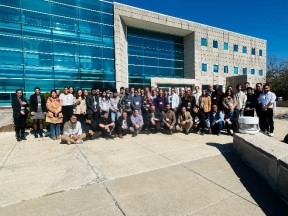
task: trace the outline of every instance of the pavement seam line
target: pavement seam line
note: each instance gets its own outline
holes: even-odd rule
[[[123,215],[123,216],[127,216],[126,215],[124,211],[121,207],[117,200],[116,199],[112,194],[109,189],[106,185],[105,183],[102,183],[104,186],[108,194],[110,195],[114,202],[116,206],[120,211]]]
[[[13,147],[9,153],[6,157],[4,161],[3,162],[0,167],[0,171],[1,171],[8,159],[12,153],[15,148],[17,144],[16,142]]]
[[[256,204],[247,199],[232,191],[217,183],[208,178],[193,170],[187,167],[182,164],[179,165],[186,169],[195,174],[206,180],[215,185],[229,192],[230,193],[231,193],[240,198],[250,203],[255,206],[259,207],[260,206]]]
[[[88,165],[93,172],[96,176],[96,179],[95,179],[97,183],[100,183],[106,180],[108,180],[108,179],[101,170],[97,169],[97,171],[95,168],[90,162],[86,155],[82,151],[79,147],[80,146],[76,145],[78,149],[86,161]]]

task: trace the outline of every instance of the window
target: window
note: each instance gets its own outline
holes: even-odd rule
[[[218,41],[217,40],[213,40],[213,48],[218,48]]]
[[[206,46],[207,48],[207,38],[201,38],[201,46]]]
[[[261,68],[258,72],[259,77],[260,76],[263,76],[263,70]]]
[[[234,65],[234,75],[238,75],[238,67],[235,67]]]
[[[236,44],[234,44],[233,48],[234,52],[238,52],[238,45]]]
[[[227,64],[225,67],[224,65],[224,73],[228,74],[229,73]]]
[[[218,73],[219,69],[219,66],[216,64],[214,64],[213,67],[213,72],[214,72]]]
[[[202,64],[202,72],[207,72],[208,68],[207,64],[203,63]]]
[[[224,50],[229,50],[229,46],[227,42],[224,42]]]
[[[262,56],[263,54],[262,50],[260,48],[259,52],[259,56]]]
[[[256,51],[255,52],[255,48],[251,48],[251,55],[255,55]]]
[[[247,53],[247,47],[245,46],[243,46],[242,51],[242,53]]]
[[[243,68],[242,73],[243,75],[247,75],[247,68]]]
[[[251,69],[251,75],[255,75],[255,69]]]

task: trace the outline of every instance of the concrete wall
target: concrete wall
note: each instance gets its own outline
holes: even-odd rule
[[[257,172],[258,172],[272,189],[279,194],[284,201],[288,203],[288,144],[282,143],[275,139],[259,133],[255,135],[239,134],[235,134],[233,140],[233,148],[235,152],[239,155],[239,157]]]
[[[266,80],[265,77],[260,77],[249,75],[238,75],[240,76],[227,77],[226,80],[226,86],[227,86],[231,85],[234,90],[237,84],[242,84],[242,86],[245,82],[249,82],[251,87],[255,89],[256,83],[265,83]]]
[[[238,67],[239,74],[242,74],[242,68],[246,66],[248,74],[253,67],[255,70],[255,74],[257,74],[259,69],[263,69],[263,77],[258,77],[257,75],[251,77],[250,82],[254,84],[266,76],[266,40],[256,38],[217,28],[165,15],[137,8],[121,4],[114,3],[115,23],[115,37],[119,37],[123,39],[115,38],[116,76],[118,78],[118,73],[122,74],[117,81],[123,85],[129,85],[126,81],[120,77],[127,77],[123,74],[128,67],[124,65],[129,63],[126,58],[121,55],[127,55],[127,49],[123,51],[128,44],[121,29],[124,25],[128,26],[180,36],[184,37],[184,78],[189,79],[195,79],[194,83],[198,86],[212,84],[226,85],[226,77],[234,77],[233,69],[234,65]],[[201,46],[201,37],[208,38],[208,47]],[[202,72],[202,63],[208,63],[208,72]],[[219,69],[218,73],[213,73],[213,65],[218,63]],[[229,65],[229,73],[224,75],[224,65]],[[223,49],[224,42],[229,42],[229,51]],[[212,48],[213,40],[218,40],[218,48]],[[242,46],[247,46],[247,54],[242,54]],[[233,44],[238,44],[238,52],[233,51]],[[251,55],[251,48],[256,48],[256,55]],[[258,55],[259,49],[263,50],[263,56]],[[120,70],[117,64],[121,65]],[[122,59],[119,62],[117,58]],[[122,49],[117,48],[122,47]]]

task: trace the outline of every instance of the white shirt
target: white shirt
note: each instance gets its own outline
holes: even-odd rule
[[[195,98],[197,104],[199,100],[199,96],[200,97],[202,93],[200,91],[198,92],[194,92],[193,95]]]
[[[276,96],[272,91],[271,93],[270,91],[266,93],[264,92],[260,95],[258,99],[258,103],[262,105],[260,106],[263,107],[269,104],[270,103],[272,104],[267,108],[273,108],[276,100]]]
[[[69,93],[66,95],[63,93],[61,93],[59,97],[60,101],[61,101],[61,105],[64,106],[70,106],[74,104],[73,97],[73,95]]]
[[[242,91],[238,92],[235,94],[235,96],[237,103],[237,108],[238,110],[243,109],[244,109],[246,104],[247,98],[246,94]]]
[[[175,94],[171,95],[171,105],[172,109],[174,109],[178,108],[179,104],[179,98],[178,94],[174,93]]]

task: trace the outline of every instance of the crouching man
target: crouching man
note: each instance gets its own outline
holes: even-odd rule
[[[216,104],[215,103],[212,107],[212,109],[210,117],[210,124],[211,126],[210,133],[215,134],[219,136],[220,135],[220,131],[223,129],[224,125],[224,115],[222,111],[218,110],[218,108]]]
[[[235,110],[233,104],[229,104],[229,111],[226,113],[225,118],[225,127],[226,125],[228,135],[233,135],[233,133],[238,133],[239,131],[239,125],[238,121],[239,117],[239,112],[236,108]]]
[[[178,119],[178,125],[176,126],[176,130],[179,131],[183,132],[187,135],[188,135],[191,128],[193,124],[191,115],[190,113],[186,111],[186,107],[182,107],[181,110],[181,114],[179,114]]]
[[[141,130],[144,123],[143,121],[143,117],[139,114],[139,110],[137,109],[136,108],[133,112],[133,114],[131,116],[131,127],[129,128],[131,133],[133,133],[132,137],[134,137],[138,135],[138,134]]]
[[[99,122],[99,127],[100,127],[102,132],[102,136],[105,138],[109,138],[114,139],[114,134],[113,136],[114,132],[115,124],[109,117],[109,113],[105,111],[102,111],[101,114],[101,118]]]
[[[68,145],[73,144],[82,144],[84,139],[86,138],[86,134],[84,133],[82,133],[82,129],[81,124],[78,120],[77,122],[77,116],[73,114],[70,118],[70,120],[65,123],[64,126],[63,130],[63,134],[61,137],[61,141],[68,144]]]
[[[83,133],[87,134],[86,135],[86,139],[87,139],[93,140],[99,138],[101,136],[102,132],[98,130],[97,123],[93,120],[93,116],[89,115],[86,115],[85,117],[85,121],[83,122],[82,127]]]

